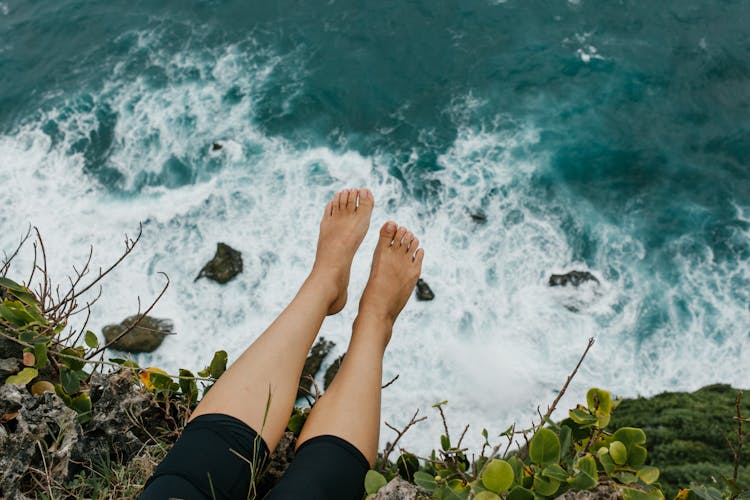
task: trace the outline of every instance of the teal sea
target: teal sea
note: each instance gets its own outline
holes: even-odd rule
[[[400,318],[385,363],[385,377],[401,376],[383,395],[384,420],[402,425],[417,407],[429,415],[431,403],[447,399],[450,420],[458,427],[470,422],[469,445],[481,444],[481,427],[500,432],[514,419],[524,421],[554,396],[591,336],[598,340],[564,403],[581,399],[586,388],[596,384],[624,396],[693,389],[718,381],[748,387],[750,361],[750,3],[743,0],[617,0],[307,1],[175,0],[122,2],[1,0],[0,5],[0,250],[11,251],[30,224],[40,227],[56,278],[62,280],[94,245],[94,264],[105,265],[117,258],[124,234],[144,230],[138,249],[107,282],[89,323],[95,329],[124,318],[160,291],[166,271],[172,284],[153,314],[175,320],[177,334],[139,362],[168,368],[202,369],[215,350],[224,348],[234,358],[288,302],[312,261],[320,210],[339,188],[367,185],[377,197],[372,230],[354,264],[349,304],[342,314],[326,321],[321,334],[338,344],[327,363],[344,351],[379,224],[391,217],[415,230],[427,251],[423,276],[437,294],[434,302],[411,302]],[[225,287],[192,280],[221,240],[244,252],[245,271]],[[549,275],[573,270],[588,271],[600,281],[577,288],[549,288]],[[422,451],[434,446],[440,419],[432,418],[408,435],[405,444]],[[34,255],[27,246],[14,267],[22,275]]]

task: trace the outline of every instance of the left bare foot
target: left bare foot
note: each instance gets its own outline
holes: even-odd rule
[[[315,262],[309,279],[323,281],[326,286],[335,292],[331,294],[332,299],[327,314],[331,315],[337,313],[345,306],[351,265],[355,253],[359,247],[369,227],[371,215],[375,199],[369,189],[349,189],[338,192],[327,205],[321,222]]]

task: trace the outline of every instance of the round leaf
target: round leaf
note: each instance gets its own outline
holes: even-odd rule
[[[651,466],[643,466],[637,473],[637,477],[646,484],[651,484],[657,481],[659,477],[660,472],[658,468]]]
[[[376,471],[372,470],[369,470],[366,475],[365,480],[365,489],[368,494],[375,494],[379,489],[387,484],[387,482],[384,476]]]
[[[95,333],[89,330],[90,331],[86,331],[85,336],[85,342],[87,346],[93,349],[97,348],[99,344],[98,338],[97,337]]]
[[[501,500],[501,497],[489,491],[483,491],[473,496],[474,500]]]
[[[619,465],[623,465],[627,462],[628,454],[626,446],[620,441],[613,441],[609,447],[609,454],[615,464]]]
[[[531,491],[521,486],[515,486],[508,494],[506,500],[533,500],[534,496]]]
[[[503,460],[493,459],[485,468],[481,479],[484,486],[488,489],[499,494],[508,490],[513,483],[514,477],[514,473],[513,469],[509,463]]]
[[[223,373],[226,369],[227,363],[227,355],[226,351],[221,350],[216,352],[210,364],[210,374],[212,378],[218,379]]]
[[[32,385],[31,390],[32,394],[37,395],[42,394],[46,392],[50,392],[54,393],[55,391],[54,385],[48,381],[37,381]]]
[[[552,496],[559,488],[560,482],[554,479],[544,479],[539,475],[535,475],[533,481],[532,487],[533,491],[542,496]]]
[[[560,462],[560,442],[558,436],[552,431],[548,429],[540,429],[531,440],[529,447],[529,454],[533,462],[542,465],[547,465]]]

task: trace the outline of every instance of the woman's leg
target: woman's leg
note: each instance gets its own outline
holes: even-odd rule
[[[315,261],[312,271],[291,303],[248,349],[224,373],[202,400],[190,419],[207,414],[225,414],[241,420],[261,435],[270,450],[274,449],[283,434],[293,407],[304,362],[325,316],[339,312],[345,306],[350,268],[353,257],[367,231],[374,202],[372,193],[365,189],[340,191],[326,206],[321,225]],[[270,402],[266,416],[266,405],[270,393]]]
[[[410,297],[421,271],[424,250],[419,249],[419,243],[412,233],[392,222],[387,222],[382,228],[374,254],[370,276],[360,302],[358,317],[353,324],[353,333],[348,350],[341,367],[332,384],[314,406],[301,432],[298,443],[300,447],[317,436],[331,435],[342,439],[357,448],[372,467],[377,455],[380,421],[380,410],[383,355],[391,334],[394,321]]]

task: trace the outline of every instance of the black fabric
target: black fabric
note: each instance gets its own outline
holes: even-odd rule
[[[361,500],[364,494],[364,478],[370,466],[363,454],[350,443],[336,436],[325,435],[313,438],[302,444],[298,450],[295,457],[277,485],[267,496],[265,500],[289,500],[296,499],[319,500]]]
[[[252,467],[232,450],[259,465],[254,469],[261,470],[269,455],[267,446],[254,430],[238,419],[226,415],[210,414],[197,417],[186,426],[181,436],[147,482],[140,500],[165,500],[174,498],[188,500],[216,499],[220,500],[247,499]],[[364,494],[364,481],[369,465],[362,453],[350,443],[336,436],[326,435],[312,438],[301,445],[294,459],[274,489],[266,496],[266,500],[288,500],[297,499],[320,500],[360,500]]]
[[[164,500],[172,498],[203,500],[207,498],[221,500],[246,499],[250,484],[251,468],[249,461],[259,465],[254,468],[261,472],[263,464],[269,455],[267,446],[257,433],[243,422],[231,416],[218,414],[209,414],[200,416],[188,423],[180,437],[148,481],[140,500]]]

